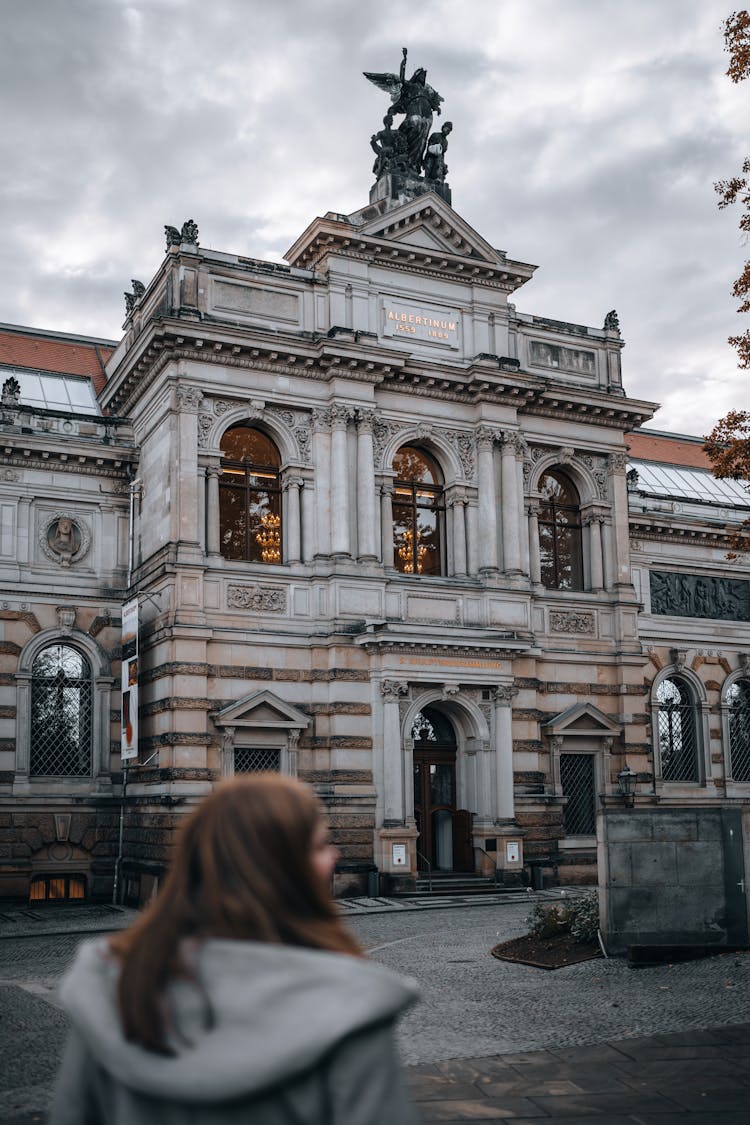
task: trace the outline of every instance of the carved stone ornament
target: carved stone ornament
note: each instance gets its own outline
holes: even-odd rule
[[[595,631],[595,621],[594,614],[576,611],[551,610],[549,616],[549,629],[554,632],[586,634],[593,635]]]
[[[164,230],[166,238],[166,247],[168,251],[171,246],[179,246],[182,244],[188,244],[197,245],[198,241],[199,231],[197,224],[192,219],[188,219],[182,226],[181,230],[169,225],[164,225]]]
[[[408,690],[408,684],[404,681],[386,679],[381,682],[380,687],[381,693],[386,700],[396,701],[400,696],[405,695]]]
[[[626,475],[626,479],[627,491],[635,493],[639,490],[639,474],[636,468],[631,468]]]
[[[69,634],[75,625],[77,612],[76,606],[57,606],[56,611],[59,631],[64,634]]]
[[[11,376],[2,383],[2,406],[7,407],[14,407],[19,405],[20,401],[20,392],[21,390],[20,383],[15,377]]]
[[[205,448],[210,444],[209,439],[211,430],[215,419],[211,415],[203,413],[198,416],[198,437],[197,439],[199,448]]]
[[[9,482],[20,481],[22,478],[19,472],[10,468],[5,468],[2,472],[2,479]]]
[[[571,464],[575,456],[575,451],[573,447],[561,447],[558,456],[559,463],[565,465]]]
[[[512,705],[513,699],[518,695],[519,689],[514,685],[498,685],[489,689],[493,702],[497,705],[504,706],[508,706]]]
[[[132,292],[125,292],[124,294],[126,309],[126,315],[129,316],[133,311],[136,301],[141,299],[145,293],[145,285],[137,279],[131,279]]]
[[[650,602],[652,614],[699,618],[709,618],[732,621],[750,621],[750,583],[746,580],[652,570],[650,574]]]
[[[197,413],[200,407],[203,397],[203,393],[199,388],[190,386],[181,385],[176,388],[175,394],[178,411],[189,413]]]
[[[674,667],[679,671],[685,670],[687,659],[687,651],[683,649],[673,648],[670,651],[670,658]]]
[[[611,331],[619,333],[620,329],[619,320],[617,312],[613,309],[606,314],[603,326],[604,331]]]
[[[608,466],[610,473],[615,474],[625,471],[628,461],[628,455],[624,452],[615,452],[608,455]]]
[[[39,542],[43,552],[48,558],[62,566],[67,567],[78,562],[86,556],[91,546],[91,531],[87,524],[78,516],[74,516],[68,512],[58,512],[44,520],[39,532]]]
[[[287,592],[284,588],[255,585],[228,585],[227,590],[227,608],[238,608],[245,609],[260,613],[286,613],[287,607]]]

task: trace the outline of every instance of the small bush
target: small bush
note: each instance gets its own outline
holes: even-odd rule
[[[545,939],[568,933],[578,942],[596,942],[599,923],[598,896],[596,892],[591,892],[576,900],[571,900],[564,903],[537,903],[525,921],[531,933]]]
[[[537,903],[526,920],[531,933],[543,938],[548,938],[569,932],[571,927],[573,912],[571,903],[559,904]]]
[[[597,891],[592,891],[573,903],[573,916],[571,924],[571,934],[578,942],[593,942],[597,940],[597,933],[599,926],[599,905]]]

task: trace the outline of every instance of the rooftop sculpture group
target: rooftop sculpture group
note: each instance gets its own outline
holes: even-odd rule
[[[383,120],[383,128],[371,138],[371,146],[376,155],[373,171],[378,182],[373,190],[380,198],[379,182],[390,176],[390,195],[394,197],[403,193],[416,195],[433,189],[450,203],[450,189],[446,183],[447,167],[445,159],[452,122],[446,121],[438,132],[431,133],[434,113],[440,115],[442,98],[426,81],[425,68],[416,69],[410,79],[406,78],[407,48],[403,48],[399,74],[364,72],[365,77],[380,89],[390,94],[392,104]],[[403,119],[397,128],[393,128],[394,116],[403,113]]]

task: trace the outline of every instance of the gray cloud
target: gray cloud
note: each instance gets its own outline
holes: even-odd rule
[[[361,207],[371,186],[369,137],[386,110],[385,96],[361,78],[361,70],[397,69],[406,39],[412,64],[426,66],[454,124],[449,160],[456,209],[491,242],[541,268],[516,299],[521,310],[598,325],[609,307],[617,306],[626,338],[625,373],[628,393],[665,402],[655,425],[702,433],[719,413],[747,396],[726,337],[740,327],[729,290],[744,261],[734,215],[718,212],[712,182],[734,173],[745,151],[747,92],[726,80],[720,21],[728,14],[723,0],[598,0],[472,0],[434,0],[419,19],[405,21],[392,10],[342,0],[108,0],[36,0],[29,4],[0,0],[0,112],[7,158],[0,168],[0,206],[5,217],[0,319],[116,337],[122,320],[122,292],[134,275],[147,280],[163,254],[162,225],[195,217],[205,246],[278,259],[315,214]]]

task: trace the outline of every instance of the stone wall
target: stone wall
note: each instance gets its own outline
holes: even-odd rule
[[[599,847],[602,931],[609,953],[622,954],[631,946],[746,946],[748,942],[747,902],[745,897],[742,818],[740,810],[727,808],[657,808],[605,810],[599,819]]]

